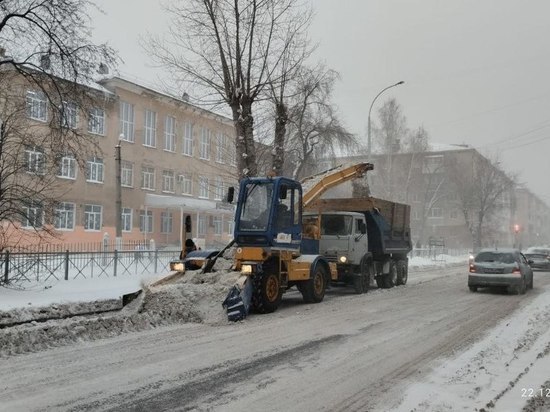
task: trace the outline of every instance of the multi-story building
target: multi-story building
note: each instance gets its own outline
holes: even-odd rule
[[[517,246],[525,248],[531,246],[550,245],[550,209],[547,204],[525,187],[518,187],[515,192],[517,207],[517,212],[515,218],[514,229]]]
[[[153,242],[157,245],[180,245],[185,215],[192,215],[192,235],[200,246],[225,244],[232,237],[233,209],[222,201],[227,188],[237,181],[234,126],[230,119],[189,103],[187,95],[177,98],[117,76],[99,81],[93,107],[83,110],[75,106],[68,112],[69,127],[79,130],[98,145],[101,155],[90,157],[83,168],[69,155],[60,159],[56,180],[63,188],[55,213],[53,224],[60,237],[53,241],[63,243],[103,241],[106,237],[114,241],[116,234],[116,210],[117,188],[121,186],[122,215],[122,240]],[[48,122],[48,103],[43,93],[35,88],[24,85],[21,100],[26,101],[28,126],[43,128],[47,134]],[[16,230],[29,231],[34,225],[23,222]],[[116,145],[120,145],[120,160],[115,159]],[[119,161],[121,169],[120,179],[116,178]],[[37,151],[36,156],[45,156]]]
[[[516,213],[515,184],[506,174],[473,148],[461,146],[446,146],[429,152],[382,154],[373,154],[368,161],[374,163],[374,170],[367,174],[369,192],[373,196],[411,205],[411,229],[413,241],[417,246],[427,246],[432,242],[452,248],[471,248],[476,234],[479,209],[487,207],[484,213],[480,246],[512,246],[514,242],[514,225]],[[495,186],[489,197],[497,196],[491,205],[481,205],[484,190],[481,186],[481,179],[489,179]],[[350,195],[353,189],[351,185],[345,185],[328,195]],[[366,161],[366,155],[337,159],[335,163]]]

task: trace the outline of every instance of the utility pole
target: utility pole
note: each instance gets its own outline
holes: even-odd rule
[[[120,135],[118,143],[115,147],[116,178],[116,249],[119,250],[122,248],[122,192],[121,173],[122,169],[121,160],[121,147],[120,142],[124,135]]]

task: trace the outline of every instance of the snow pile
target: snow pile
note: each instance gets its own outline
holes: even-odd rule
[[[121,301],[112,299],[85,304],[60,305],[56,304],[39,308],[23,308],[0,313],[1,327],[12,323],[35,320],[31,322],[7,328],[0,329],[0,356],[6,356],[33,351],[37,351],[82,340],[95,340],[118,335],[123,333],[142,330],[184,322],[202,323],[211,325],[227,323],[227,318],[221,304],[230,288],[241,273],[218,269],[217,272],[202,274],[198,271],[189,271],[173,282],[152,287],[150,282],[144,282],[143,292],[137,299],[121,310],[99,314],[90,314],[82,316],[72,316],[88,312],[121,308]],[[230,267],[230,263],[219,258],[219,268]]]

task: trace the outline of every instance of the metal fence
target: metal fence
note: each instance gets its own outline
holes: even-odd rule
[[[113,250],[77,252],[67,250],[63,252],[17,252],[5,251],[0,256],[0,284],[19,284],[27,282],[42,282],[50,280],[54,280],[102,277],[114,277],[120,275],[152,274],[169,271],[169,262],[179,256],[179,251],[173,249],[153,250],[136,249],[123,251]]]
[[[467,249],[451,249],[444,247],[431,247],[427,248],[414,248],[409,254],[409,258],[416,257],[422,257],[430,259],[435,261],[439,260],[442,255],[455,256],[467,256],[469,253]]]

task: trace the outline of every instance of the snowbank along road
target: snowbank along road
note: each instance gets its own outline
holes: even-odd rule
[[[298,291],[286,293],[279,311],[269,315],[254,315],[236,324],[226,322],[220,304],[225,288],[218,285],[212,289],[215,274],[201,280],[190,274],[185,284],[168,286],[140,306],[139,311],[128,316],[132,321],[120,321],[120,315],[104,316],[99,321],[66,319],[55,325],[26,325],[0,330],[0,339],[11,342],[12,349],[0,358],[0,411],[45,410],[60,411],[189,410],[240,411],[244,410],[301,411],[384,411],[519,410],[550,410],[550,394],[544,391],[550,377],[550,273],[535,272],[535,288],[522,297],[486,290],[472,294],[467,287],[465,266],[411,273],[408,285],[386,290],[373,289],[364,295],[355,295],[349,288],[331,288],[323,302],[316,305],[304,304]],[[23,329],[44,328],[54,331],[35,335],[37,346],[64,345],[38,352],[17,354],[15,339],[26,340]],[[86,339],[115,336],[93,341],[72,342],[71,338]],[[182,319],[190,323],[170,323],[167,319]],[[74,328],[86,329],[82,335],[75,334]],[[120,328],[131,332],[118,334]]]

